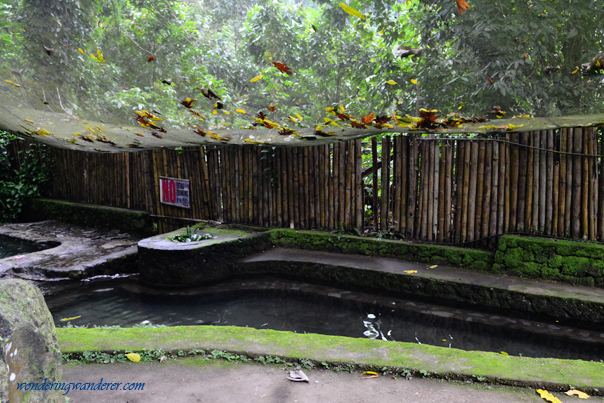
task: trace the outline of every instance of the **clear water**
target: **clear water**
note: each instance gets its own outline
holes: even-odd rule
[[[69,322],[73,325],[111,325],[132,326],[147,320],[156,325],[161,324],[171,326],[180,325],[247,326],[259,329],[268,329],[419,343],[469,350],[504,352],[513,355],[591,360],[604,359],[603,345],[580,343],[546,335],[511,329],[502,321],[494,326],[477,323],[453,317],[443,317],[442,312],[461,312],[448,307],[436,307],[440,315],[428,314],[404,308],[412,304],[411,300],[391,299],[389,304],[374,304],[300,291],[300,283],[281,280],[224,283],[217,287],[183,292],[148,290],[130,280],[114,280],[101,282],[79,283],[73,287],[59,291],[46,289],[46,299],[57,326],[66,326],[61,318],[81,317]],[[249,284],[257,284],[260,289],[249,288]]]
[[[42,250],[50,248],[49,246],[27,241],[21,240],[16,238],[10,237],[4,235],[0,235],[0,259],[12,256],[25,254]]]

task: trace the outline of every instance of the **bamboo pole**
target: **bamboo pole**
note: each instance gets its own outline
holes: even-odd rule
[[[440,147],[439,175],[438,196],[438,207],[436,216],[438,217],[438,225],[436,233],[437,239],[440,242],[444,242],[446,233],[445,228],[446,213],[445,208],[446,186],[447,175],[446,160],[447,152],[446,141],[439,141],[437,144],[437,151]]]
[[[465,165],[464,160],[465,141],[460,140],[455,141],[455,160],[456,164],[455,169],[455,195],[456,199],[454,220],[455,220],[454,228],[455,234],[453,238],[455,243],[459,243],[462,242],[462,230],[463,192],[464,170]]]
[[[297,213],[296,208],[297,195],[294,190],[296,185],[295,180],[295,172],[294,155],[293,148],[288,147],[286,151],[287,155],[287,171],[288,179],[287,177],[288,189],[288,200],[289,228],[293,229],[296,228],[297,219],[296,216]]]
[[[589,182],[589,164],[588,157],[581,157],[582,172],[581,203],[581,237],[584,239],[588,239],[589,235]],[[589,154],[589,129],[583,129],[583,154]]]
[[[429,142],[423,140],[420,151],[421,155],[420,181],[419,227],[419,233],[418,235],[419,239],[424,240],[427,238],[428,212],[428,194],[429,190],[428,188],[430,181],[429,175],[430,153]]]
[[[409,136],[400,136],[402,152],[401,150],[401,159],[400,163],[402,171],[401,172],[401,203],[399,216],[401,223],[400,233],[405,237],[407,233],[408,200],[409,184],[410,180],[409,175]]]
[[[541,170],[541,151],[534,150],[534,158],[533,171],[534,173],[533,190],[532,223],[531,229],[534,233],[539,231],[539,212],[541,207],[540,202],[540,188],[541,180],[540,176]],[[530,133],[533,138],[535,147],[541,148],[541,140],[539,131],[535,131]]]
[[[453,194],[453,148],[454,144],[452,140],[448,140],[444,143],[445,157],[445,178],[444,182],[445,186],[444,197],[444,214],[445,218],[444,223],[444,242],[452,242],[452,222],[453,204],[452,200]]]
[[[408,167],[409,177],[409,181],[407,205],[407,230],[406,237],[412,238],[415,234],[415,223],[417,211],[418,171],[418,151],[419,147],[417,139],[413,135],[409,141],[409,163]]]
[[[564,236],[565,232],[566,195],[567,158],[566,154],[560,154],[559,182],[558,223],[558,233],[555,235]],[[562,153],[567,152],[568,128],[562,128],[560,134],[560,150]]]
[[[424,239],[432,241],[434,213],[434,190],[436,182],[435,177],[435,165],[439,161],[435,159],[435,154],[434,150],[435,146],[435,141],[428,141],[427,146],[427,160],[428,164],[427,179],[428,188],[427,189],[427,204],[426,208],[428,210],[423,214],[427,214],[426,231]]]
[[[345,191],[345,182],[346,174],[345,165],[346,149],[345,151],[346,143],[339,143],[339,153],[338,162],[339,166],[338,185],[339,195],[338,193],[339,203],[339,214],[338,216],[340,225],[344,228],[346,224],[345,217],[346,206],[345,204],[346,200]]]
[[[597,161],[595,157],[588,157],[589,177],[589,236],[590,240],[597,240],[597,217],[598,195],[597,188],[598,190],[598,176]],[[588,128],[589,147],[589,155],[597,155],[597,140],[595,130],[594,128]]]
[[[510,146],[511,167],[510,178],[510,220],[508,231],[517,231],[517,217],[518,209],[517,211],[519,180],[519,146]],[[510,138],[512,143],[519,143],[519,133],[511,133]]]
[[[354,156],[353,145],[352,141],[348,141],[344,143],[346,148],[347,148],[345,156],[345,171],[346,175],[345,180],[345,194],[346,198],[345,203],[345,227],[350,228],[354,227],[352,214],[353,212],[353,171],[353,165],[355,160]]]
[[[513,171],[511,165],[511,144],[505,144],[506,156],[506,162],[510,165],[506,173],[505,180],[505,202],[504,225],[504,232],[510,232],[511,230],[510,222],[511,202],[511,179]],[[510,141],[510,135],[508,132],[506,135],[506,141]]]
[[[439,200],[443,198],[440,196],[441,192],[440,190],[441,178],[444,178],[444,172],[441,175],[441,168],[442,162],[440,150],[440,140],[436,140],[432,141],[433,145],[433,173],[432,177],[433,181],[433,211],[432,226],[430,229],[430,239],[434,240],[438,239],[439,229]],[[444,166],[442,169],[444,171]]]
[[[546,234],[550,235],[552,232],[553,206],[553,185],[554,163],[554,141],[555,139],[553,130],[546,131],[547,147],[548,150],[546,164],[546,191],[545,202],[546,200],[545,208],[546,212],[544,229]]]
[[[498,232],[497,226],[498,222],[498,212],[499,190],[500,159],[500,145],[494,141],[492,144],[492,190],[490,212],[490,221],[489,236],[496,235]],[[489,242],[489,247],[494,247],[497,241],[493,239]]]
[[[476,239],[475,228],[477,193],[477,181],[478,177],[477,173],[478,165],[478,158],[479,144],[475,141],[471,141],[471,148],[470,152],[471,156],[470,169],[471,167],[468,199],[468,220],[467,225],[468,241],[473,241]]]
[[[390,163],[390,137],[384,136],[382,139],[382,150],[381,159],[382,163],[381,172],[381,189],[380,212],[380,230],[387,233],[389,221],[388,218],[389,208],[389,204],[390,170],[389,171]]]
[[[401,155],[402,143],[402,137],[397,135],[394,139],[394,163],[393,169],[394,173],[393,200],[393,204],[392,208],[394,231],[400,233],[401,228],[400,209],[402,193],[402,185],[401,187],[402,179]]]
[[[527,178],[528,164],[529,157],[527,148],[523,147],[520,147],[518,164],[519,170],[518,189],[517,212],[517,220],[516,224],[518,232],[528,230],[529,226],[525,227],[527,203]],[[527,145],[529,144],[529,133],[520,133],[520,144]]]
[[[377,139],[374,135],[371,140],[372,144],[372,207],[373,219],[375,231],[378,231],[379,227],[378,202],[378,167],[377,169],[378,161],[377,143]]]
[[[557,236],[559,231],[558,225],[559,223],[559,200],[560,170],[560,166],[559,161],[555,161],[554,166],[553,191],[553,206],[552,229],[552,235]]]
[[[334,174],[335,166],[335,144],[328,144],[327,146],[329,150],[329,158],[328,160],[330,165],[329,182],[329,224],[328,228],[333,229],[335,225],[335,205],[334,207],[335,201],[334,202],[335,193]]]
[[[527,162],[526,167],[527,171],[526,178],[526,203],[525,214],[524,227],[525,231],[529,232],[533,232],[532,220],[533,210],[534,179],[534,156],[535,152],[532,148],[527,151]],[[528,137],[528,143],[531,148],[535,146],[534,136],[531,132],[527,133]]]
[[[490,222],[489,223],[490,213],[492,189],[491,185],[492,183],[493,149],[493,142],[488,142],[486,145],[485,164],[483,197],[482,220],[482,225],[481,238],[486,238],[489,236]]]
[[[571,236],[574,238],[580,238],[581,236],[580,229],[581,231],[581,198],[582,194],[581,189],[582,162],[580,156],[573,156],[573,184],[571,216],[572,224],[572,229]],[[576,127],[573,131],[573,152],[577,154],[582,152],[582,129]]]
[[[597,216],[598,240],[604,240],[604,170],[602,170],[602,165],[603,163],[602,158],[599,158],[594,161],[596,168],[596,173],[598,170],[598,165],[600,168],[598,179],[598,204],[597,202],[598,210]],[[597,132],[593,134],[596,136],[596,148],[595,152],[601,156],[604,149],[604,130],[600,130],[601,135],[599,139],[599,148],[598,145],[598,141]]]
[[[487,141],[480,141],[478,144],[478,165],[477,178],[476,203],[476,212],[474,232],[474,239],[480,239],[482,231],[482,217],[484,198],[485,165],[486,153],[486,149]]]
[[[355,179],[354,190],[356,199],[355,203],[356,207],[356,228],[363,233],[364,229],[364,185],[362,175],[362,139],[355,140]]]
[[[465,242],[469,240],[468,231],[468,215],[469,207],[468,209],[470,189],[471,157],[471,149],[472,141],[464,141],[462,143],[464,147],[464,174],[462,196],[462,216],[460,224],[462,229],[461,234],[461,242]]]
[[[539,168],[540,172],[539,176],[540,180],[539,189],[539,205],[538,226],[538,230],[541,234],[545,232],[546,211],[547,199],[546,201],[547,189],[547,155],[548,153],[544,151],[540,151],[540,164]],[[543,130],[544,131],[540,131],[540,149],[547,149],[547,132]]]

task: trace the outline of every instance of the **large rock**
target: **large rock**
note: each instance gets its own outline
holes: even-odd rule
[[[0,402],[5,403],[31,402],[50,403],[59,402],[63,403],[67,400],[60,390],[38,390],[34,387],[28,386],[26,391],[18,390],[18,384],[27,383],[39,383],[38,389],[51,389],[48,384],[62,381],[61,356],[58,346],[54,323],[41,292],[34,286],[22,280],[9,279],[0,282]]]

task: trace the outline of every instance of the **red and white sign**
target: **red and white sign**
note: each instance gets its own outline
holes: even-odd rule
[[[160,193],[160,202],[162,203],[180,207],[189,208],[190,204],[189,180],[164,177],[159,177]]]

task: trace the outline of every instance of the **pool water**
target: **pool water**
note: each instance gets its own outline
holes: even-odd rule
[[[119,325],[129,327],[148,321],[155,325],[179,325],[248,326],[254,328],[399,341],[470,350],[505,352],[511,355],[591,360],[604,359],[604,348],[602,344],[580,342],[553,336],[523,331],[510,327],[504,318],[495,319],[494,325],[475,322],[467,319],[485,315],[443,306],[424,304],[410,299],[390,298],[385,302],[385,298],[359,293],[353,298],[344,298],[350,291],[333,289],[285,280],[266,278],[250,281],[239,280],[194,290],[172,291],[148,289],[129,279],[95,282],[79,282],[74,286],[57,291],[47,287],[45,298],[58,327],[68,324],[60,319],[80,317],[69,321],[70,325]]]
[[[49,246],[19,239],[2,235],[0,235],[0,259],[12,256],[25,254],[35,252],[49,248]]]

